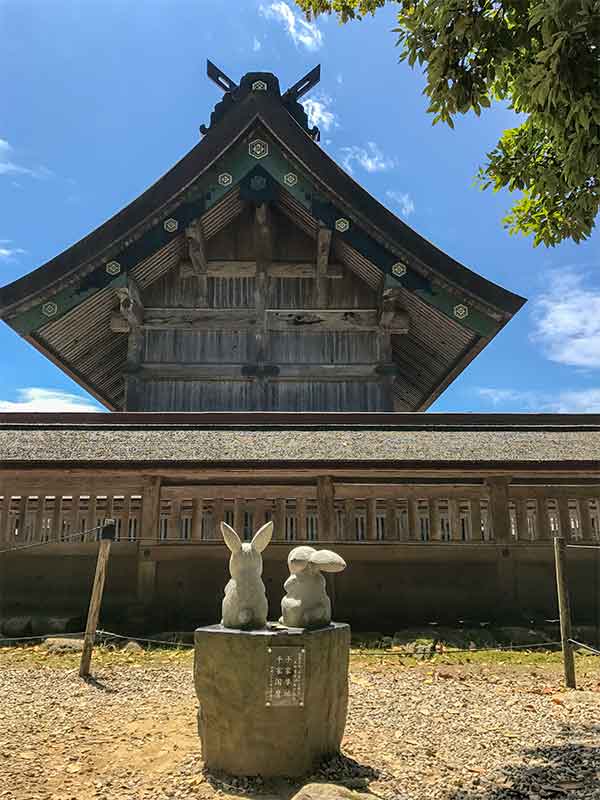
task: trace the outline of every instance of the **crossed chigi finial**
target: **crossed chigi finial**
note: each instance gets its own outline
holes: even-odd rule
[[[273,73],[265,72],[249,72],[243,76],[238,84],[212,62],[207,59],[207,75],[224,93],[222,98],[217,104],[211,115],[210,125],[201,125],[200,130],[201,135],[207,134],[214,124],[223,119],[235,104],[254,92],[262,92],[276,95],[287,110],[314,140],[318,141],[320,135],[318,127],[310,126],[305,109],[299,102],[300,98],[312,89],[320,80],[320,65],[316,66],[283,93],[280,93],[279,81]]]

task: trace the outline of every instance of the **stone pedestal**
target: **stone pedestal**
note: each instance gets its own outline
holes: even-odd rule
[[[230,630],[218,625],[197,629],[195,633],[195,686],[200,705],[198,719],[204,764],[209,768],[240,776],[298,776],[306,774],[323,758],[339,752],[347,715],[350,629],[346,624],[333,623],[327,627],[315,630],[294,629],[275,626],[259,631]]]

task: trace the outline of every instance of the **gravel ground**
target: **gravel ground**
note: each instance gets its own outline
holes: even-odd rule
[[[577,663],[582,690],[561,692],[559,666],[515,664],[403,664],[397,659],[353,657],[351,667],[351,702],[342,757],[326,764],[308,780],[329,781],[372,792],[376,797],[418,800],[507,800],[569,797],[574,800],[600,797],[600,661],[589,658]],[[191,653],[157,657],[122,655],[95,659],[96,682],[84,683],[77,677],[76,659],[43,655],[34,661],[16,650],[0,650],[0,799],[5,800],[143,800],[171,798],[211,798],[245,794],[288,799],[300,785],[283,781],[263,784],[259,781],[228,780],[204,773],[195,725],[196,703],[191,681]]]

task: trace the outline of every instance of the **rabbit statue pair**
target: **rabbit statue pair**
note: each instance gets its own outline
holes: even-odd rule
[[[274,523],[268,522],[257,531],[251,542],[242,542],[236,532],[227,523],[221,522],[221,529],[224,540],[231,553],[229,565],[231,577],[226,586],[222,607],[222,625],[227,628],[244,629],[260,629],[267,625],[268,606],[264,584],[262,580],[262,553],[271,540]],[[339,572],[346,567],[345,561],[334,552],[325,550],[318,551],[308,545],[293,548],[288,557],[290,576],[284,583],[286,594],[282,600],[282,615],[279,622],[289,627],[303,628],[325,626],[331,622],[331,603],[326,591],[326,584],[322,572]]]

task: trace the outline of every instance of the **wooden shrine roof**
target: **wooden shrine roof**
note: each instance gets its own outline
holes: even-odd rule
[[[260,466],[272,465],[373,466],[422,469],[430,466],[453,468],[513,467],[538,472],[550,469],[584,469],[600,472],[600,415],[553,414],[391,414],[231,413],[202,414],[102,413],[38,414],[0,413],[0,467],[59,465],[131,466],[135,465]]]
[[[321,149],[300,119],[300,112],[281,95],[276,77],[267,72],[245,75],[234,101],[223,102],[204,137],[185,157],[136,200],[83,239],[36,270],[0,289],[0,317],[110,409],[123,409],[126,339],[112,334],[108,321],[118,302],[115,290],[126,285],[130,275],[143,289],[174,267],[182,256],[186,226],[199,217],[206,239],[213,237],[241,213],[244,200],[261,191],[311,236],[316,236],[320,224],[333,229],[332,248],[339,260],[370,283],[399,289],[414,325],[407,337],[399,337],[394,356],[398,364],[401,406],[406,411],[424,410],[504,326],[526,301],[470,270],[433,245],[375,200]]]

